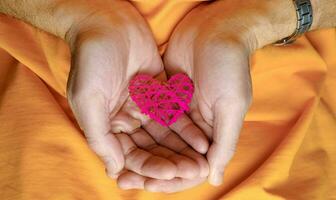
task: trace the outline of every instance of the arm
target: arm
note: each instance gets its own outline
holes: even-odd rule
[[[179,24],[172,35],[165,56],[165,67],[168,74],[172,74],[183,71],[192,77],[196,89],[190,113],[192,119],[213,139],[207,154],[210,169],[209,182],[214,185],[221,185],[223,178],[224,170],[234,154],[240,131],[244,118],[252,99],[252,92],[249,63],[249,57],[255,50],[291,35],[296,28],[297,18],[294,5],[292,0],[246,0],[242,1],[228,0],[221,0],[199,6],[192,10]],[[336,26],[336,0],[312,0],[313,14],[314,20],[310,30],[326,28]]]
[[[336,27],[336,0],[312,0],[312,3],[314,14],[315,12],[314,16],[316,21],[315,24],[313,24],[312,30],[326,28]]]
[[[90,146],[100,157],[104,161],[107,168],[107,172],[111,174],[118,173],[124,166],[124,159],[121,147],[116,137],[112,134],[107,134],[109,125],[107,121],[109,111],[105,111],[104,101],[106,96],[102,93],[96,94],[94,98],[87,100],[82,96],[79,103],[76,99],[79,93],[83,96],[88,96],[98,89],[92,88],[92,84],[87,80],[94,80],[96,75],[95,73],[86,73],[97,64],[107,61],[109,56],[113,56],[113,52],[106,56],[102,55],[98,58],[92,60],[93,55],[99,55],[100,50],[104,46],[87,48],[87,46],[100,42],[100,40],[105,40],[106,45],[107,43],[115,40],[115,35],[111,35],[104,37],[98,33],[92,37],[94,35],[80,34],[88,30],[93,30],[97,27],[92,26],[97,19],[112,17],[115,15],[90,15],[98,10],[101,14],[105,10],[109,9],[112,14],[116,6],[127,6],[123,5],[118,5],[117,1],[114,5],[104,7],[99,4],[101,1],[96,0],[96,4],[90,5],[89,1],[79,0],[0,0],[0,12],[24,21],[38,28],[55,35],[65,40],[69,44],[76,44],[71,49],[73,52],[71,70],[68,83],[68,89],[67,93],[70,106],[80,126],[83,130],[88,140]],[[98,27],[103,29],[111,25],[107,20]],[[86,37],[85,41],[78,43],[77,38]],[[96,73],[102,73],[104,66],[101,66],[100,71],[96,69]],[[89,54],[86,52],[90,52],[91,56],[83,58],[83,54]],[[90,23],[80,23],[85,19],[89,19]],[[120,43],[120,49],[125,48],[124,43]],[[122,89],[114,86],[113,90],[120,90]],[[115,72],[121,69],[115,66]],[[80,104],[86,104],[86,106],[77,106]],[[78,85],[78,80],[82,80]],[[119,57],[115,56],[117,61]],[[119,99],[116,97],[115,102]],[[120,20],[113,20],[120,22]]]
[[[272,1],[258,1],[256,10],[257,9],[260,16],[256,17],[260,20],[264,21],[265,23],[258,26],[252,26],[250,33],[252,33],[256,40],[258,44],[253,49],[257,49],[281,39],[290,35],[293,33],[296,27],[296,23],[297,19],[293,2],[290,0],[282,1],[284,0],[274,0]],[[313,11],[313,23],[310,30],[314,30],[326,28],[336,27],[336,0],[311,0]]]
[[[186,143],[195,137],[197,142],[191,144],[196,150],[205,153],[208,145],[207,139],[199,129],[186,117],[179,119],[170,130],[141,115],[140,111],[128,98],[128,82],[137,73],[146,73],[154,76],[160,73],[163,69],[162,61],[156,45],[149,28],[141,16],[128,1],[118,0],[8,0],[0,0],[0,12],[15,17],[66,40],[72,48],[72,64],[68,82],[67,92],[69,104],[77,120],[87,139],[88,145],[104,162],[109,176],[118,179],[118,185],[125,189],[145,189],[155,191],[170,192],[182,190],[203,182],[208,174],[208,166],[204,157],[189,147]],[[121,132],[130,134],[116,134]]]
[[[16,18],[26,22],[38,28],[55,35],[63,39],[66,39],[66,36],[73,24],[82,20],[87,14],[86,9],[88,12],[88,9],[77,5],[84,5],[78,0],[73,1],[53,0],[33,0],[29,1],[15,0],[2,0],[0,3],[0,13],[2,13]]]

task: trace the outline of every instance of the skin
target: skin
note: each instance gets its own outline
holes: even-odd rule
[[[68,86],[68,100],[79,124],[83,130],[90,146],[103,160],[106,165],[108,174],[114,178],[124,167],[144,175],[134,168],[123,156],[120,145],[115,133],[121,131],[112,127],[116,120],[116,115],[128,97],[128,81],[137,73],[145,73],[155,76],[163,70],[162,62],[151,34],[145,22],[128,2],[120,2],[112,5],[117,7],[112,11],[108,11],[108,17],[104,12],[102,17],[97,13],[87,18],[85,23],[80,24],[80,26],[73,26],[70,32],[70,37],[76,37],[73,53],[73,63],[69,77]],[[208,146],[207,141],[200,130],[193,135],[199,138],[199,146],[194,147],[201,152],[206,153]],[[175,176],[172,166],[165,171],[157,171],[157,176],[150,177],[159,178],[170,179],[172,176],[160,177],[165,173]],[[131,127],[135,126],[137,128],[145,124],[125,117],[125,119]],[[165,134],[168,132],[158,132],[153,129],[149,132],[154,136],[161,134]],[[150,129],[152,125],[144,126],[145,131]],[[97,26],[95,22],[100,22],[99,27],[92,28],[92,26]],[[180,140],[173,131],[168,134],[175,134],[176,140]],[[157,166],[163,166],[168,163],[158,163]],[[198,168],[195,162],[194,167],[197,172]],[[106,17],[106,25],[102,20]],[[182,177],[189,175],[177,174]],[[128,129],[123,132],[128,132],[133,130]],[[131,13],[124,17],[124,13]],[[152,167],[156,169],[160,169],[156,166]],[[139,159],[143,158],[138,154]],[[156,162],[151,162],[153,166]]]
[[[294,5],[291,1],[275,0],[271,1],[249,0],[238,3],[232,0],[225,0],[202,5],[192,10],[180,23],[175,30],[170,40],[164,59],[164,66],[168,74],[174,74],[178,72],[185,72],[193,79],[195,86],[195,93],[189,114],[191,118],[208,136],[212,142],[206,156],[210,166],[209,182],[214,186],[222,184],[225,168],[234,155],[244,117],[252,100],[252,93],[249,66],[249,57],[256,50],[292,34],[296,27],[296,15]],[[310,30],[336,26],[336,19],[331,10],[336,8],[336,1],[312,1],[315,20]]]
[[[69,45],[72,55],[71,71],[69,75],[67,93],[69,103],[79,125],[84,132],[89,146],[101,159],[105,164],[108,176],[115,178],[124,173],[124,169],[144,177],[166,180],[188,178],[188,179],[204,177],[208,176],[208,165],[202,153],[206,153],[208,149],[208,140],[199,128],[185,115],[171,128],[162,127],[141,115],[135,106],[127,106],[128,92],[128,81],[137,73],[144,73],[155,76],[163,71],[162,61],[151,33],[145,21],[130,3],[126,1],[97,1],[93,4],[89,4],[84,1],[48,1],[30,1],[25,4],[18,0],[17,5],[7,2],[1,1],[1,8],[9,8],[8,12],[23,14],[17,17],[63,38]],[[35,9],[37,18],[29,13],[25,6]],[[132,133],[132,137],[117,136],[119,132]],[[156,181],[147,181],[149,190]],[[57,21],[61,21],[60,27],[50,25]],[[139,137],[136,142],[131,142],[129,138]],[[125,181],[121,180],[121,187],[125,187]],[[64,16],[64,20],[54,18]],[[53,10],[53,15],[47,11]],[[144,149],[141,151],[138,144]],[[199,138],[192,141],[191,138]],[[40,7],[46,8],[41,10]]]
[[[221,185],[225,168],[233,156],[244,116],[251,102],[252,96],[249,68],[249,57],[255,50],[292,34],[296,25],[296,16],[293,4],[290,0],[247,0],[238,4],[235,0],[216,1],[196,7],[179,23],[170,40],[163,64],[151,34],[145,22],[133,7],[127,1],[98,0],[92,3],[82,0],[52,0],[46,1],[36,0],[24,1],[2,0],[0,4],[0,12],[13,16],[64,39],[69,44],[72,54],[72,63],[68,86],[68,96],[69,102],[79,124],[83,130],[91,147],[105,163],[109,175],[117,180],[120,187],[126,189],[138,188],[152,191],[175,192],[192,187],[203,182],[206,176],[212,185]],[[171,75],[177,72],[186,72],[195,82],[195,92],[190,112],[169,128],[159,126],[139,113],[136,107],[128,99],[126,86],[135,73],[147,73],[154,76],[162,72],[163,68]],[[314,20],[311,30],[336,26],[336,0],[313,0]],[[202,134],[201,129],[211,142],[209,150],[207,138]],[[207,163],[201,153],[206,153],[210,171]]]
[[[122,171],[118,176],[117,182],[119,186],[124,189],[145,189],[154,192],[163,192],[170,193],[180,191],[197,185],[205,181],[209,173],[209,169],[208,164],[205,158],[194,150],[186,143],[177,136],[177,133],[188,142],[200,136],[194,134],[198,132],[200,135],[204,136],[202,132],[195,126],[187,116],[183,116],[170,128],[164,127],[142,115],[138,107],[129,99],[124,105],[112,122],[112,129],[116,132],[120,132],[118,138],[122,137],[121,141],[124,149],[140,148],[154,155],[168,159],[176,165],[176,170],[175,177],[171,177],[166,179],[159,178],[142,174],[130,169]],[[160,175],[163,168],[167,165],[156,162],[150,168],[149,172]],[[142,123],[142,127],[133,126],[137,123],[129,123],[139,121]],[[194,140],[194,146],[200,140]],[[137,157],[143,157],[138,154]],[[122,136],[123,134],[128,136]],[[127,152],[128,150],[123,151]]]

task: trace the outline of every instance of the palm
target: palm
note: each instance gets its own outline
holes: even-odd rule
[[[127,87],[130,79],[137,73],[145,73],[155,76],[163,70],[163,65],[154,41],[148,28],[138,14],[127,6],[123,13],[132,13],[133,24],[119,27],[120,19],[111,12],[107,25],[101,29],[89,30],[80,34],[77,39],[73,54],[73,62],[68,85],[68,93],[70,104],[77,119],[87,138],[89,145],[100,157],[105,163],[108,174],[112,177],[119,176],[119,185],[125,188],[144,188],[145,177],[153,179],[146,182],[148,188],[154,190],[174,191],[184,189],[176,185],[187,178],[196,178],[189,181],[187,185],[192,185],[196,181],[200,182],[200,178],[208,175],[208,166],[204,158],[189,147],[173,130],[180,134],[183,139],[188,142],[194,137],[198,138],[197,142],[191,143],[194,148],[203,153],[207,152],[208,142],[202,132],[186,117],[170,130],[161,126],[141,115],[137,108],[128,101],[128,92]],[[171,187],[157,188],[158,184],[170,184]],[[118,174],[124,166],[126,170]],[[134,182],[135,178],[140,182]]]
[[[116,171],[120,170],[121,166],[115,166],[119,163],[123,163],[122,153],[119,151],[112,151],[112,148],[118,146],[118,141],[112,136],[107,133],[111,133],[111,126],[110,121],[124,103],[127,97],[127,86],[130,79],[136,73],[144,72],[155,75],[162,70],[161,60],[156,50],[154,42],[151,40],[147,41],[153,48],[144,48],[139,52],[139,47],[144,39],[137,37],[133,37],[134,41],[130,44],[120,39],[118,34],[112,32],[107,34],[95,35],[95,37],[77,44],[78,46],[74,58],[74,66],[72,67],[68,85],[70,103],[79,124],[86,134],[87,139],[91,147],[102,157],[107,157],[112,156],[116,159],[116,163],[111,161],[105,161],[106,165],[111,168],[117,168]],[[105,141],[106,145],[102,145],[97,140]],[[128,54],[131,50],[134,54]]]
[[[203,149],[202,145],[207,144],[206,139],[201,131],[184,115],[170,128],[164,127],[158,123],[142,115],[136,105],[130,99],[123,106],[121,110],[112,121],[112,128],[114,132],[120,133],[118,137],[123,147],[126,160],[126,171],[122,172],[118,179],[119,186],[125,189],[146,189],[151,191],[172,192],[179,191],[193,186],[203,182],[208,174],[208,165],[204,157],[195,151],[184,142],[183,139],[190,144],[191,138],[195,138],[198,143],[194,148],[199,149]],[[183,126],[189,129],[182,131]]]
[[[160,73],[163,69],[161,59],[157,50],[156,45],[151,35],[150,31],[141,17],[129,3],[120,1],[115,3],[108,8],[108,12],[96,13],[88,18],[86,22],[94,22],[96,28],[86,28],[85,23],[79,24],[84,27],[74,27],[74,30],[79,29],[83,30],[76,37],[72,49],[72,65],[68,83],[68,97],[69,103],[80,126],[83,130],[90,146],[103,160],[107,168],[107,171],[112,177],[123,168],[124,159],[119,142],[115,136],[111,133],[111,121],[127,99],[127,86],[131,77],[138,73],[146,73],[154,75]],[[125,19],[125,13],[130,14],[126,23]],[[126,28],[124,24],[128,25]]]
[[[207,154],[210,167],[210,182],[216,185],[220,184],[224,168],[232,157],[243,120],[251,99],[251,89],[249,69],[249,52],[239,38],[235,38],[236,32],[230,31],[231,25],[227,23],[227,30],[222,30],[213,24],[220,24],[216,20],[221,19],[214,13],[219,13],[210,5],[206,5],[195,9],[179,24],[172,36],[165,57],[165,69],[170,75],[181,71],[186,73],[193,79],[195,86],[195,92],[189,115],[192,119],[208,136],[213,141]]]

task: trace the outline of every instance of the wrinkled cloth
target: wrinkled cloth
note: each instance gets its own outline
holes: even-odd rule
[[[300,38],[292,45],[282,47],[268,46],[255,52],[251,59],[251,69],[254,97],[252,106],[247,114],[235,156],[226,171],[223,186],[215,187],[205,183],[192,189],[174,194],[152,193],[139,190],[124,191],[118,188],[115,181],[106,176],[103,163],[89,148],[83,135],[77,125],[66,101],[66,85],[70,64],[69,50],[64,41],[24,23],[0,14],[0,200],[7,200],[46,200],[71,200],[75,199],[96,200],[212,200],[219,199],[242,200],[246,199],[271,200],[291,199],[296,200],[336,199],[336,30],[330,29],[311,32]],[[169,0],[148,0],[133,3],[147,20],[151,28],[162,53],[173,29],[186,13],[200,2]]]

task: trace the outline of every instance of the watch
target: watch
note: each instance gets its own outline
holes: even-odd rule
[[[310,0],[293,0],[294,5],[296,9],[297,21],[296,29],[293,34],[276,42],[275,41],[275,45],[285,45],[289,44],[293,42],[300,36],[309,30],[313,22],[313,13],[312,6]]]

